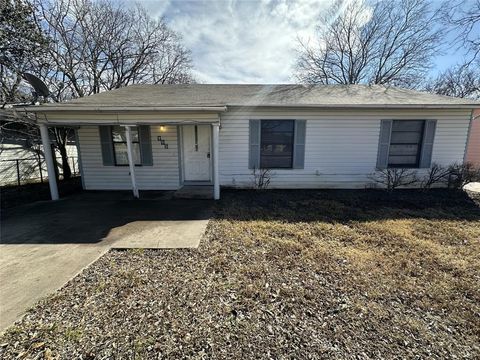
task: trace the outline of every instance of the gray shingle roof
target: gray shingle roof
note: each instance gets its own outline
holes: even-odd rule
[[[480,102],[391,87],[360,85],[262,85],[193,84],[189,85],[134,85],[101,93],[59,104],[48,104],[43,107],[57,107],[65,110],[72,109],[115,107],[122,108],[133,107],[137,108],[150,107],[201,107],[224,106],[281,106],[312,107],[452,107],[480,107]]]

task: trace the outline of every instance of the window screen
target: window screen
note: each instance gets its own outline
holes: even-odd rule
[[[292,168],[293,158],[294,126],[294,120],[261,120],[261,136],[260,159],[260,168]]]
[[[392,128],[389,153],[388,162],[388,167],[418,167],[422,145],[424,126],[425,121],[421,120],[394,120],[392,124]]]
[[[112,126],[112,141],[114,150],[115,164],[121,166],[128,165],[127,145],[126,140],[126,128],[119,126]],[[135,165],[141,165],[140,146],[139,142],[138,127],[131,127],[131,134],[132,146],[133,158]]]

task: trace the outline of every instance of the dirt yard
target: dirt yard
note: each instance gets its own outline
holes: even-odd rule
[[[373,191],[269,191],[264,193],[224,191],[199,250],[111,251],[58,292],[30,310],[24,318],[0,337],[0,357],[25,359],[182,358],[274,359],[419,358],[480,358],[480,350],[480,198],[474,199],[461,192],[445,191],[401,191],[390,193]]]

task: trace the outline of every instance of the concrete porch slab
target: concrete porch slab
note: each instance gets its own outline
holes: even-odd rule
[[[174,198],[183,199],[213,199],[214,195],[214,191],[213,186],[209,185],[186,185],[174,192],[173,196]]]
[[[107,238],[112,241],[112,248],[137,248],[160,249],[183,248],[197,248],[208,224],[208,220],[191,220],[185,221],[180,220],[176,221],[138,221],[113,229]]]

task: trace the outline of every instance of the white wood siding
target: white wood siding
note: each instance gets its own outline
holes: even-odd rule
[[[271,108],[267,109],[255,109],[229,108],[229,111],[221,115],[220,146],[220,182],[222,186],[237,187],[251,187],[253,180],[252,172],[248,167],[248,135],[249,119],[307,119],[306,131],[305,169],[273,170],[271,188],[361,188],[370,185],[369,175],[375,172],[381,119],[437,119],[437,126],[433,151],[432,162],[448,165],[453,162],[462,162],[464,157],[471,111],[465,110],[317,110]]]
[[[237,187],[251,187],[253,178],[248,163],[249,119],[306,119],[305,169],[273,170],[271,188],[362,188],[371,184],[370,175],[375,171],[377,156],[380,126],[380,119],[437,119],[437,126],[432,161],[445,165],[455,162],[463,162],[471,113],[467,110],[318,110],[270,108],[255,109],[229,107],[228,112],[221,114],[220,145],[219,154],[220,182],[222,186]],[[154,166],[135,167],[139,190],[171,190],[179,188],[179,173],[177,127],[173,125],[166,126],[166,132],[160,132],[160,126],[153,124],[151,128],[153,159]],[[103,166],[100,145],[100,140],[97,126],[81,126],[78,132],[79,137],[86,189],[97,190],[131,189],[128,167]],[[168,150],[164,148],[156,138],[161,135],[168,144]]]
[[[153,158],[153,166],[139,166],[135,168],[136,178],[140,190],[171,190],[179,188],[179,172],[178,157],[177,126],[165,126],[165,131],[160,133],[160,126],[151,125],[151,134]],[[128,190],[132,189],[128,166],[103,166],[99,130],[98,126],[81,126],[78,131],[85,187],[88,190]],[[165,140],[168,145],[168,150],[156,139],[159,135]]]

